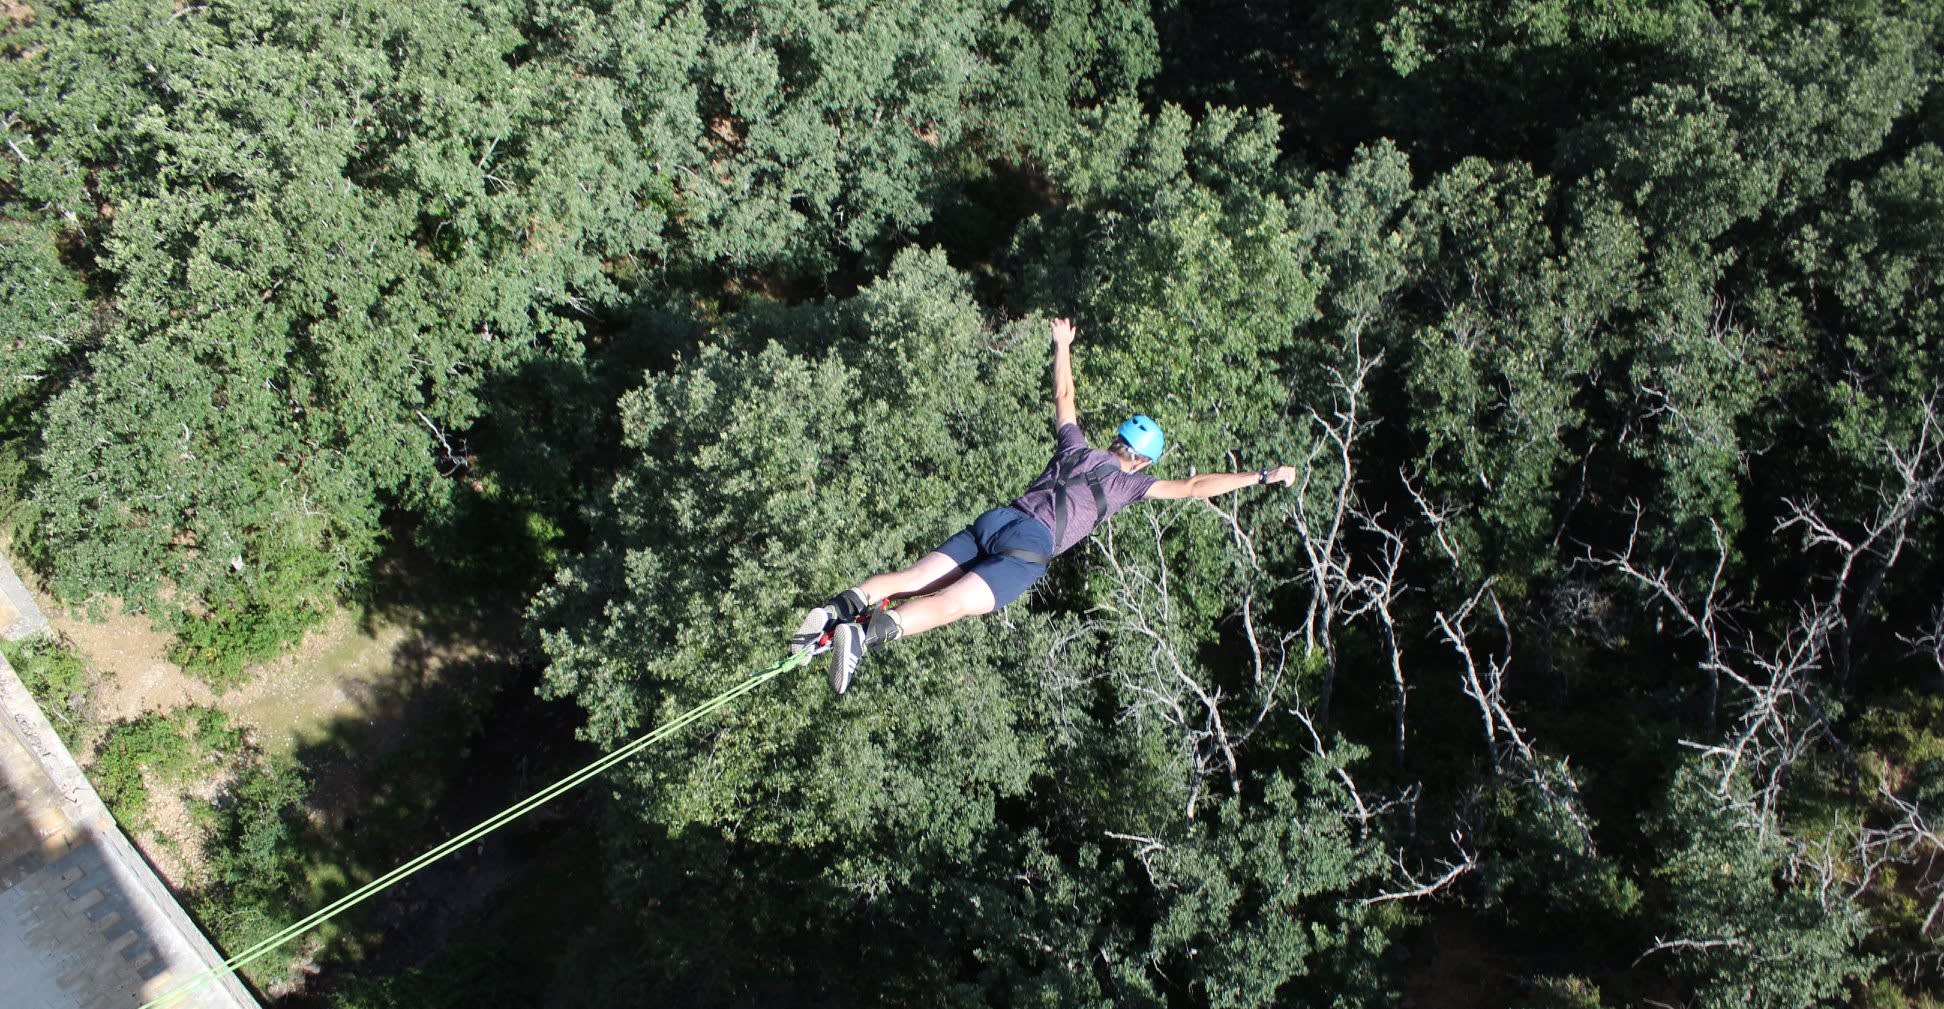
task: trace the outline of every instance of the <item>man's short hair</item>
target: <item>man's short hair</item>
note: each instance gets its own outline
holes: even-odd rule
[[[1152,463],[1154,460],[1133,450],[1130,444],[1124,438],[1117,436],[1107,450],[1113,454],[1129,461],[1143,461]]]

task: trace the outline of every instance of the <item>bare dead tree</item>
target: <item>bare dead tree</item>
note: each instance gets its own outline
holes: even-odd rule
[[[1288,710],[1305,729],[1310,741],[1310,751],[1319,758],[1327,760],[1331,753],[1324,735],[1319,731],[1317,720],[1299,696],[1294,698]],[[1376,814],[1364,800],[1352,777],[1345,768],[1338,764],[1334,773],[1339,783],[1343,785],[1357,810],[1357,820],[1366,826]]]
[[[1110,527],[1095,541],[1112,581],[1108,604],[1099,610],[1095,621],[1060,638],[1049,655],[1049,669],[1062,668],[1053,659],[1087,633],[1105,633],[1143,642],[1144,668],[1111,674],[1126,700],[1121,718],[1154,717],[1180,738],[1191,762],[1184,817],[1193,820],[1211,781],[1225,782],[1231,794],[1240,794],[1242,779],[1241,748],[1279,712],[1290,712],[1306,730],[1313,754],[1328,760],[1331,750],[1309,706],[1290,690],[1289,657],[1301,633],[1267,628],[1258,614],[1262,596],[1279,584],[1264,572],[1252,535],[1238,513],[1239,505],[1232,501],[1208,505],[1228,529],[1241,572],[1238,603],[1244,640],[1251,657],[1249,690],[1232,694],[1209,682],[1172,629],[1173,610],[1161,544],[1172,523],[1159,510],[1147,512],[1148,528],[1140,552],[1145,563],[1137,563]],[[1355,819],[1365,827],[1395,804],[1367,802],[1349,772],[1338,765],[1333,774],[1356,809]]]
[[[1129,702],[1123,717],[1149,712],[1180,734],[1190,754],[1191,780],[1184,810],[1191,819],[1209,781],[1225,781],[1232,794],[1242,787],[1238,748],[1281,709],[1291,691],[1291,652],[1322,658],[1324,679],[1313,707],[1297,699],[1294,713],[1307,726],[1316,754],[1327,757],[1327,721],[1338,661],[1337,634],[1345,620],[1368,616],[1378,622],[1392,643],[1393,678],[1399,690],[1397,735],[1401,754],[1403,673],[1390,606],[1402,589],[1398,581],[1403,538],[1384,529],[1379,517],[1359,509],[1355,494],[1357,443],[1374,424],[1364,413],[1365,385],[1382,356],[1364,352],[1356,325],[1346,339],[1342,365],[1329,368],[1331,400],[1327,413],[1311,410],[1312,446],[1300,467],[1294,502],[1280,514],[1297,536],[1303,578],[1276,577],[1266,571],[1240,498],[1217,499],[1201,505],[1226,528],[1238,574],[1236,610],[1251,662],[1248,688],[1228,697],[1185,653],[1173,620],[1167,567],[1161,547],[1165,532],[1188,511],[1146,510],[1153,561],[1144,542],[1138,564],[1110,527],[1095,541],[1112,581],[1109,604],[1099,611],[1100,622],[1146,643],[1146,669],[1116,677]],[[1286,631],[1264,625],[1262,609],[1270,593],[1299,580],[1309,594],[1300,631]],[[1360,531],[1375,531],[1387,543],[1371,571],[1354,570],[1350,540]],[[1369,809],[1346,772],[1337,775],[1366,817]]]
[[[1239,794],[1242,780],[1236,742],[1224,717],[1222,687],[1202,682],[1200,667],[1185,655],[1173,622],[1168,570],[1160,544],[1176,513],[1151,508],[1145,511],[1154,559],[1153,565],[1137,565],[1126,560],[1110,526],[1094,541],[1114,581],[1109,606],[1100,611],[1102,627],[1145,643],[1146,668],[1134,675],[1117,676],[1116,682],[1131,697],[1121,717],[1130,718],[1144,711],[1154,715],[1180,735],[1190,757],[1191,769],[1183,814],[1193,820],[1207,782],[1224,778],[1231,794]]]
[[[1930,902],[1919,932],[1928,938],[1944,917],[1944,873],[1939,873],[1939,860],[1944,857],[1944,837],[1931,819],[1914,803],[1896,794],[1887,781],[1879,779],[1876,799],[1890,814],[1888,822],[1880,826],[1864,828],[1858,839],[1858,862],[1865,871],[1859,875],[1855,895],[1859,896],[1868,886],[1871,874],[1884,865],[1893,863],[1914,871],[1913,893]]]
[[[414,410],[415,414],[440,444],[441,450],[437,466],[442,476],[451,476],[470,465],[471,457],[462,439],[460,446],[456,448],[447,432],[443,430],[421,411]]]
[[[1114,840],[1122,841],[1133,847],[1135,857],[1142,865],[1149,878],[1150,883],[1158,889],[1166,888],[1164,877],[1155,867],[1155,858],[1168,852],[1168,846],[1161,839],[1149,836],[1129,834],[1105,830],[1104,836]]]
[[[1382,514],[1359,510],[1355,514],[1363,529],[1377,539],[1379,546],[1374,563],[1363,568],[1353,581],[1354,596],[1346,616],[1352,619],[1370,619],[1376,623],[1391,672],[1394,691],[1393,718],[1393,757],[1395,766],[1401,771],[1404,766],[1406,744],[1407,690],[1403,666],[1403,655],[1393,607],[1405,588],[1398,580],[1405,544],[1404,536],[1382,524]]]
[[[1713,939],[1691,939],[1687,938],[1667,940],[1658,939],[1632,963],[1636,967],[1649,956],[1661,952],[1675,952],[1694,951],[1718,948],[1744,948],[1747,944],[1746,940],[1736,937],[1726,937]]]
[[[1496,576],[1488,576],[1456,607],[1435,609],[1432,619],[1434,634],[1448,646],[1459,661],[1461,690],[1477,706],[1486,750],[1495,776],[1505,783],[1528,789],[1573,823],[1586,847],[1593,848],[1591,824],[1584,814],[1577,786],[1566,763],[1546,758],[1534,747],[1507,708],[1503,689],[1512,663],[1514,639],[1510,620],[1495,591]],[[1456,543],[1443,532],[1452,512],[1432,502],[1407,474],[1402,474],[1405,487],[1434,531],[1434,540],[1455,573],[1464,571],[1463,557]],[[1480,653],[1475,644],[1474,617],[1489,611],[1496,628],[1497,648]]]
[[[1702,752],[1712,760],[1717,771],[1716,795],[1726,800],[1734,793],[1730,785],[1739,772],[1748,770],[1756,783],[1757,822],[1764,832],[1772,828],[1774,810],[1790,769],[1818,738],[1831,739],[1826,714],[1812,696],[1812,674],[1823,665],[1835,616],[1826,604],[1801,608],[1797,619],[1770,648],[1760,648],[1753,635],[1736,627],[1730,617],[1732,608],[1722,583],[1729,549],[1720,527],[1711,522],[1716,557],[1708,575],[1693,589],[1682,586],[1671,564],[1642,560],[1640,543],[1641,511],[1636,502],[1634,528],[1624,549],[1618,555],[1586,558],[1582,561],[1616,572],[1658,600],[1676,620],[1681,634],[1694,636],[1703,647],[1699,666],[1707,677],[1709,702],[1708,735],[1713,737],[1723,683],[1733,687],[1736,722],[1720,742],[1680,741],[1683,746]]]
[[[1697,636],[1705,652],[1699,666],[1707,679],[1706,734],[1714,735],[1719,714],[1721,677],[1728,667],[1724,664],[1722,643],[1728,599],[1723,587],[1723,575],[1729,555],[1723,531],[1712,519],[1709,524],[1715,546],[1715,562],[1704,586],[1697,593],[1679,589],[1672,564],[1641,561],[1640,533],[1644,516],[1644,508],[1638,500],[1632,501],[1633,523],[1626,546],[1617,556],[1595,557],[1590,554],[1583,561],[1620,572],[1669,608],[1687,632]],[[1663,626],[1657,619],[1656,632]]]
[[[1462,571],[1462,552],[1447,533],[1447,526],[1455,516],[1455,510],[1445,505],[1432,502],[1419,488],[1422,474],[1415,476],[1406,470],[1400,469],[1398,477],[1432,531],[1432,539],[1455,573]]]
[[[1898,639],[1907,644],[1913,657],[1928,657],[1937,667],[1940,677],[1944,679],[1944,602],[1940,602],[1933,610],[1926,629],[1923,633],[1899,634]]]
[[[1328,419],[1313,409],[1308,413],[1315,436],[1299,470],[1299,475],[1285,512],[1289,525],[1296,531],[1304,559],[1310,593],[1303,624],[1304,644],[1311,654],[1322,654],[1324,665],[1316,715],[1327,727],[1338,663],[1335,629],[1353,602],[1358,588],[1351,572],[1349,537],[1357,518],[1354,497],[1358,440],[1375,425],[1363,412],[1365,383],[1382,358],[1381,353],[1367,355],[1362,348],[1360,327],[1350,328],[1344,364],[1328,366],[1332,402]]]
[[[1495,580],[1488,578],[1453,614],[1437,611],[1433,619],[1444,641],[1453,648],[1461,661],[1462,689],[1478,706],[1487,751],[1494,771],[1500,770],[1505,747],[1501,738],[1501,726],[1512,724],[1510,718],[1503,715],[1502,694],[1503,675],[1510,658],[1510,633],[1496,596],[1491,590]],[[1502,653],[1486,655],[1482,676],[1480,663],[1475,659],[1470,643],[1470,620],[1481,603],[1487,600],[1498,615],[1505,634],[1507,646]],[[1519,738],[1518,745],[1524,750],[1523,740]]]
[[[1252,685],[1255,691],[1255,709],[1243,734],[1251,735],[1262,726],[1275,709],[1288,673],[1288,660],[1295,633],[1270,630],[1262,622],[1258,611],[1262,595],[1280,587],[1287,580],[1272,578],[1263,566],[1252,535],[1241,520],[1241,500],[1232,496],[1223,501],[1208,499],[1203,503],[1229,530],[1239,571],[1238,603],[1245,643],[1250,651]]]
[[[1864,822],[1853,826],[1837,823],[1812,838],[1790,840],[1792,850],[1785,871],[1788,882],[1810,887],[1825,910],[1835,914],[1854,909],[1876,885],[1886,870],[1895,869],[1894,886],[1928,909],[1917,928],[1919,944],[1899,943],[1891,966],[1910,982],[1944,973],[1944,935],[1935,934],[1944,918],[1944,838],[1933,819],[1915,803],[1897,793],[1884,773],[1880,771]]]
[[[1872,518],[1859,529],[1842,530],[1819,514],[1813,501],[1786,501],[1790,514],[1777,525],[1777,532],[1793,528],[1802,530],[1808,548],[1833,550],[1837,559],[1836,567],[1827,577],[1821,606],[1837,618],[1833,625],[1833,667],[1838,682],[1846,682],[1851,668],[1854,642],[1868,629],[1873,604],[1887,576],[1902,555],[1915,521],[1925,512],[1938,508],[1944,492],[1944,420],[1940,420],[1939,393],[1925,400],[1917,431],[1905,446],[1886,441],[1881,447],[1888,471]]]
[[[1523,759],[1530,760],[1533,752],[1503,704],[1503,681],[1510,664],[1513,642],[1510,624],[1494,591],[1495,577],[1488,576],[1454,609],[1437,608],[1432,620],[1438,636],[1452,649],[1460,661],[1462,691],[1478,706],[1486,748],[1495,772],[1502,770],[1508,746]],[[1437,535],[1433,538],[1456,572],[1463,568],[1461,551],[1442,531],[1450,512],[1433,504],[1406,474],[1404,484]],[[1495,653],[1485,654],[1482,664],[1471,643],[1473,617],[1485,604],[1496,618],[1503,646]]]
[[[1436,875],[1427,878],[1418,870],[1413,870],[1403,850],[1396,851],[1392,858],[1392,868],[1402,889],[1390,889],[1359,900],[1358,907],[1368,907],[1392,901],[1421,899],[1436,896],[1447,889],[1461,878],[1477,869],[1479,857],[1462,828],[1452,830],[1448,838],[1453,850],[1453,857],[1442,857],[1436,860]]]
[[[1723,742],[1708,745],[1682,739],[1682,745],[1700,751],[1715,762],[1717,771],[1716,795],[1729,797],[1733,778],[1745,768],[1754,780],[1759,829],[1765,833],[1774,827],[1774,815],[1790,770],[1820,739],[1841,745],[1831,732],[1829,715],[1813,697],[1813,673],[1822,667],[1834,618],[1828,610],[1812,606],[1800,608],[1797,620],[1773,647],[1763,652],[1750,643],[1739,646],[1737,661],[1723,664],[1722,671],[1739,690],[1741,714]]]

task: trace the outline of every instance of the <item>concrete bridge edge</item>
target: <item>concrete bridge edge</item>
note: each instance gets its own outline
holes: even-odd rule
[[[0,655],[0,712],[5,714],[6,729],[38,762],[58,791],[68,819],[102,848],[104,866],[138,915],[147,919],[152,936],[177,982],[207,970],[221,971],[217,978],[204,983],[198,995],[182,1003],[186,1008],[201,1005],[229,1005],[257,1009],[258,1004],[235,975],[221,969],[224,959],[186,913],[143,856],[126,837],[10,664]],[[20,586],[10,564],[0,557],[0,591]],[[29,595],[27,601],[34,624],[45,626]]]

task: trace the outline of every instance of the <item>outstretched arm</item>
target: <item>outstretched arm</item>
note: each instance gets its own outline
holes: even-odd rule
[[[1202,474],[1182,480],[1158,480],[1150,486],[1145,496],[1148,499],[1206,499],[1261,483],[1292,485],[1296,475],[1295,468],[1286,465],[1255,472]]]
[[[1070,347],[1075,332],[1073,324],[1066,318],[1055,318],[1051,324],[1051,333],[1054,345],[1054,400],[1056,428],[1071,423],[1077,423],[1077,411],[1075,405],[1075,389],[1071,372]]]

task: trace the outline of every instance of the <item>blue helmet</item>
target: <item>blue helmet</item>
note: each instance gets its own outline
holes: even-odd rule
[[[1129,418],[1118,428],[1117,435],[1134,452],[1150,460],[1158,460],[1165,446],[1163,431],[1154,420],[1141,413]]]

